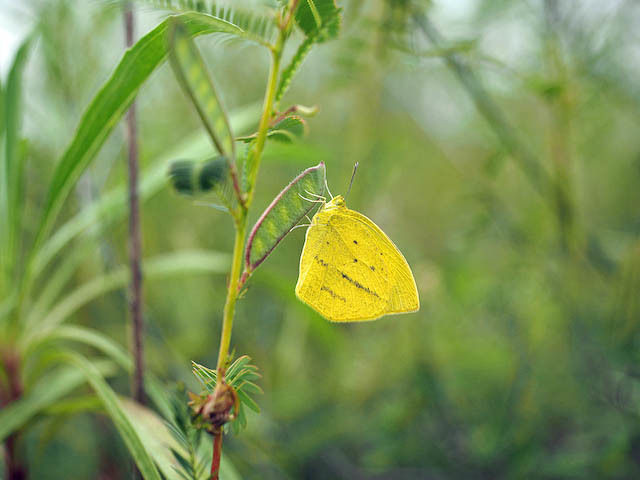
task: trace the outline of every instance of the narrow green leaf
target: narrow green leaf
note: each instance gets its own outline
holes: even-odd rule
[[[241,389],[237,389],[237,393],[240,400],[243,404],[247,405],[247,407],[257,413],[260,413],[260,409],[257,403],[242,390]]]
[[[0,156],[0,220],[2,224],[2,231],[6,237],[3,243],[3,256],[5,270],[10,277],[14,268],[12,264],[18,256],[17,251],[23,199],[22,194],[24,183],[24,159],[19,153],[22,93],[22,77],[32,42],[32,37],[28,36],[19,48],[9,72],[3,104],[3,121],[5,128],[5,149],[4,156]]]
[[[295,18],[297,24],[307,37],[314,37],[314,42],[322,42],[334,38],[338,35],[340,27],[340,15],[341,9],[337,7],[335,0],[300,0],[299,5],[295,13]]]
[[[118,397],[105,380],[100,372],[94,365],[81,355],[70,353],[66,353],[64,357],[82,371],[86,379],[102,402],[106,411],[112,420],[121,437],[125,443],[139,470],[143,477],[148,480],[162,480],[149,451],[133,425],[131,417],[127,413]]]
[[[247,243],[245,255],[245,269],[249,274],[259,266],[282,240],[316,205],[314,195],[320,196],[324,194],[325,182],[325,167],[323,162],[316,166],[307,169],[292,180],[278,195],[266,209],[253,227]]]
[[[127,193],[126,186],[122,185],[101,196],[91,205],[81,211],[59,228],[55,232],[37,252],[33,262],[34,277],[41,273],[55,255],[73,239],[93,225],[99,227],[91,232],[95,237],[110,223],[124,216],[127,211],[126,205]],[[145,201],[161,189],[166,183],[166,164],[171,160],[179,156],[204,157],[209,154],[210,146],[207,136],[200,132],[187,138],[143,172],[139,192],[140,198]],[[233,111],[231,115],[231,122],[236,130],[243,131],[252,124],[261,107],[258,102]]]
[[[175,20],[170,28],[170,61],[177,78],[185,92],[191,99],[203,123],[219,153],[228,160],[231,169],[235,159],[235,142],[225,110],[204,61],[191,36],[185,27]]]
[[[166,423],[156,414],[151,410],[140,405],[128,399],[122,399],[122,407],[127,413],[137,434],[145,446],[162,473],[167,478],[174,478],[176,471],[175,469],[176,465],[175,458],[172,454],[172,449],[181,456],[186,455],[181,446],[171,433]]]
[[[168,53],[167,29],[173,17],[162,22],[127,51],[112,75],[103,86],[85,112],[73,139],[55,168],[46,198],[42,217],[32,251],[37,251],[39,246],[48,235],[63,203],[74,184],[93,159],[108,136],[114,128],[135,97],[139,89],[155,69],[165,61]],[[244,31],[236,25],[204,14],[192,13],[174,17],[182,24],[189,35],[194,36],[219,32],[233,35],[244,36]]]
[[[2,80],[0,77],[0,144],[5,134],[5,89],[2,82]],[[0,162],[4,163],[4,158],[0,157]]]
[[[26,391],[22,398],[4,407],[0,412],[0,441],[4,440],[8,435],[22,427],[44,409],[49,407],[57,402],[66,395],[85,382],[85,376],[75,368],[67,367],[60,367],[44,375],[35,387]],[[110,362],[103,362],[95,367],[104,375],[111,375],[117,368]]]
[[[74,325],[61,325],[47,335],[47,341],[62,340],[67,340],[79,342],[97,349],[112,359],[120,367],[127,371],[131,369],[132,361],[130,356],[127,350],[99,331],[82,326]]]
[[[250,361],[250,357],[246,355],[242,355],[232,362],[232,363],[227,370],[226,375],[227,379],[233,379],[242,368]]]
[[[70,398],[59,401],[53,404],[49,407],[43,410],[43,414],[47,416],[64,416],[87,412],[92,412],[103,411],[103,406],[99,399],[92,395],[77,395]]]
[[[64,321],[81,307],[96,298],[108,292],[126,285],[129,278],[128,268],[123,266],[107,274],[100,276],[76,289],[57,303],[48,313],[45,317],[36,319],[25,327],[26,336],[23,341],[23,347],[42,336],[47,335],[51,330]],[[186,251],[154,257],[143,262],[143,273],[148,279],[192,272],[213,273],[225,273],[228,268],[228,255],[216,252],[196,251]]]

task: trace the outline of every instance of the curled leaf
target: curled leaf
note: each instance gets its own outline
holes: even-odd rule
[[[233,188],[232,180],[230,176],[228,163],[225,158],[220,156],[205,162],[196,162],[189,160],[182,160],[173,162],[170,166],[169,171],[169,175],[172,185],[178,193],[191,196],[199,196],[211,192],[215,193],[221,202],[230,210],[233,208],[235,199]]]

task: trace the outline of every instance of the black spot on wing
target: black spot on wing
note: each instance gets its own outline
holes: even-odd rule
[[[321,259],[320,259],[318,255],[315,255],[314,258],[322,267],[327,267],[329,264]]]
[[[374,291],[363,285],[359,282],[358,281],[353,279],[343,272],[340,272],[342,277],[357,288],[361,289],[366,292],[378,298],[380,298],[378,294]]]
[[[320,290],[323,291],[325,291],[333,298],[339,299],[345,303],[347,302],[346,298],[339,295],[334,292],[333,291],[333,290],[328,287],[323,285]]]

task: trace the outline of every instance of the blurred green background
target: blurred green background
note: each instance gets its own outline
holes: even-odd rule
[[[409,15],[408,0],[340,0],[345,13],[340,37],[313,50],[282,104],[318,105],[305,142],[289,146],[269,145],[261,169],[252,218],[302,169],[324,160],[332,193],[345,193],[355,161],[360,165],[347,205],[373,219],[397,244],[413,269],[421,299],[420,312],[356,325],[331,324],[295,299],[294,288],[305,231],[296,229],[257,271],[237,309],[232,344],[237,354],[249,354],[262,373],[261,415],[250,414],[248,431],[226,440],[225,453],[245,479],[639,478],[640,474],[640,241],[640,6],[636,1],[442,0],[418,4],[442,37],[435,46]],[[37,218],[47,181],[89,101],[108,77],[124,51],[122,10],[118,2],[51,0],[15,2],[0,2],[3,77],[20,39],[34,28],[40,31],[25,74],[23,132],[28,159],[26,227]],[[225,275],[198,275],[145,282],[148,367],[165,381],[182,380],[195,390],[189,360],[215,367],[226,285]],[[108,419],[98,413],[47,417],[29,430],[26,445],[32,479],[120,478],[126,475],[128,453]],[[232,251],[232,223],[227,215],[174,194],[167,185],[142,205],[144,257],[191,248]],[[181,149],[206,139],[198,118],[166,64],[143,87],[138,98],[142,168],[182,157]],[[229,110],[250,112],[243,135],[254,129],[267,75],[268,55],[250,46],[219,41],[214,36],[197,40]],[[126,180],[126,146],[122,125],[113,133],[65,205],[65,218]],[[68,287],[127,262],[126,221],[118,221],[96,236],[95,249]],[[128,345],[126,291],[118,291],[90,304],[74,318]],[[147,2],[136,3],[138,38],[167,14]],[[518,163],[530,158],[547,171],[555,188],[542,190]],[[463,84],[444,57],[451,54],[474,73]],[[478,108],[478,98],[503,112],[493,119]],[[122,393],[128,392],[125,375],[111,383]]]

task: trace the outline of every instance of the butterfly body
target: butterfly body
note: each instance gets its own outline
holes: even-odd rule
[[[350,322],[372,320],[387,314],[412,312],[419,310],[419,300],[415,282],[409,266],[399,250],[381,229],[365,216],[347,208],[343,196],[336,196],[316,213],[307,232],[300,264],[299,278],[296,287],[296,295],[326,318],[335,322]]]

